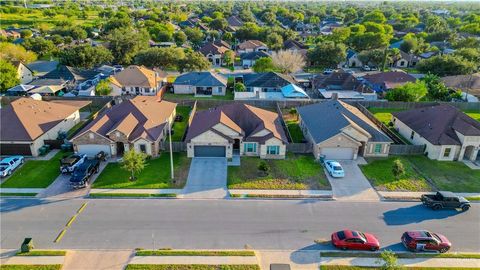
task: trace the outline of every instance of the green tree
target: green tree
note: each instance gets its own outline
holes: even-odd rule
[[[429,72],[438,76],[460,75],[473,73],[475,71],[476,67],[474,63],[463,58],[464,57],[453,55],[438,55],[427,59],[421,60],[417,65],[418,70],[423,73],[429,73]]]
[[[235,53],[231,50],[227,50],[224,54],[224,61],[228,67],[233,66],[235,59]]]
[[[440,79],[438,76],[431,74],[427,74],[422,80],[426,84],[428,91],[427,96],[430,100],[441,101],[451,101],[452,97],[451,92]]]
[[[205,37],[202,31],[198,28],[186,28],[184,31],[187,36],[188,40],[195,46],[199,46],[203,41]]]
[[[199,52],[189,51],[187,51],[185,55],[185,59],[181,61],[179,61],[178,66],[178,70],[181,72],[198,71],[207,70],[211,67],[211,63]]]
[[[136,180],[135,174],[140,172],[145,168],[146,164],[146,154],[139,152],[134,151],[136,150],[131,150],[129,151],[128,151],[124,154],[122,164],[122,168],[127,171],[131,174],[130,178],[131,182]]]
[[[25,30],[21,30],[20,33],[22,38],[28,38],[32,37],[33,34],[31,30],[27,29],[23,29]]]
[[[397,179],[405,173],[405,169],[403,164],[401,160],[399,159],[395,159],[393,163],[392,172],[393,174]]]
[[[185,54],[183,48],[149,48],[139,52],[135,57],[135,63],[138,65],[143,65],[151,68],[158,67],[164,69],[178,69],[178,63],[185,60]]]
[[[237,83],[235,83],[235,87],[234,88],[235,92],[244,92],[246,91],[246,87],[243,83],[239,82]]]
[[[17,72],[16,68],[10,63],[4,59],[0,59],[0,91],[3,92],[14,86],[18,85],[20,82]]]
[[[269,49],[276,51],[282,49],[283,47],[283,40],[282,36],[276,33],[272,33],[266,37],[266,44],[268,45]]]
[[[269,25],[274,25],[276,22],[276,17],[275,13],[271,12],[266,12],[261,16],[262,21]]]
[[[345,43],[348,39],[350,36],[351,32],[350,28],[346,27],[337,27],[339,28],[334,28],[331,35],[327,36],[327,39],[332,41],[336,43]]]
[[[263,72],[277,71],[276,70],[276,68],[271,58],[269,57],[263,57],[255,61],[255,63],[252,67],[253,70],[258,73]]]
[[[143,30],[137,31],[127,28],[118,28],[120,29],[115,29],[107,36],[107,40],[109,44],[109,48],[111,51],[116,63],[123,64],[130,64],[133,60],[134,57],[139,51],[148,47],[148,34]]]
[[[181,46],[187,41],[187,37],[186,34],[182,31],[178,31],[173,34],[173,36],[174,40],[177,46]]]
[[[209,24],[212,29],[219,30],[223,30],[227,28],[228,24],[227,20],[223,18],[219,18],[211,21],[210,24]]]
[[[387,20],[385,16],[382,12],[381,10],[375,10],[367,14],[363,17],[363,22],[373,22],[382,24],[386,22]]]
[[[381,66],[384,60],[385,50],[383,49],[374,49],[370,50],[362,51],[357,55],[359,59],[362,63],[379,67]]]
[[[477,63],[477,66],[480,66],[480,49],[470,48],[462,48],[455,51],[454,55],[462,57],[465,59],[474,63]]]
[[[380,255],[380,259],[377,260],[377,263],[383,265],[379,268],[382,270],[400,270],[404,268],[402,266],[398,264],[398,261],[396,256],[395,253],[390,250],[384,250]]]
[[[338,64],[346,59],[346,45],[339,43],[335,43],[331,41],[325,41],[325,42],[318,43],[314,49],[308,51],[308,58],[315,66],[323,68],[335,68]]]
[[[29,38],[24,40],[23,46],[27,49],[32,51],[41,56],[43,56],[51,54],[55,52],[56,48],[54,44],[51,40],[47,40],[42,37],[37,37],[35,38]]]
[[[386,97],[387,101],[392,101],[413,102],[417,102],[421,100],[428,92],[426,84],[423,82],[417,82],[413,83],[409,82],[401,86],[395,88],[387,92]]]
[[[34,52],[28,51],[25,48],[20,45],[16,45],[11,43],[3,42],[1,43],[0,44],[0,59],[6,60],[11,62],[15,61],[19,61],[24,63],[28,63],[36,60],[37,58],[36,54]]]
[[[110,63],[113,59],[112,53],[109,50],[102,46],[97,46],[93,47],[90,45],[87,44],[83,45],[79,45],[67,48],[63,50],[59,53],[59,57],[60,63],[64,65],[82,68],[87,68],[87,69],[107,63]]]
[[[110,85],[110,83],[109,79],[106,79],[102,80],[96,85],[95,90],[96,95],[103,96],[107,96],[111,94],[112,88]]]

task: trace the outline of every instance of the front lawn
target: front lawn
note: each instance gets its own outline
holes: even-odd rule
[[[182,116],[183,118],[181,122],[174,122],[173,129],[172,141],[182,141],[184,134],[188,124],[189,114],[191,110],[191,106],[177,106],[176,108],[176,112],[177,116]]]
[[[141,250],[136,252],[136,256],[255,256],[255,253],[253,251],[241,250],[235,250],[231,251],[225,250],[220,251],[198,250]]]
[[[377,190],[386,191],[431,191],[432,189],[426,180],[414,170],[407,158],[403,157],[391,157],[384,159],[371,159],[367,165],[360,165],[361,170],[367,178]],[[398,160],[397,159],[401,161],[405,169],[404,173],[398,177],[395,177],[393,173],[393,168],[394,160]]]
[[[1,265],[0,269],[3,270],[60,270],[62,267],[62,265]]]
[[[60,174],[59,168],[60,166],[60,159],[69,154],[65,152],[60,151],[53,157],[49,160],[28,160],[9,177],[4,183],[0,185],[1,188],[45,188],[49,186]]]
[[[411,156],[407,158],[421,171],[422,175],[423,174],[431,180],[439,190],[445,190],[455,192],[480,192],[480,170],[473,170],[461,162],[455,161],[441,161],[431,160],[424,156]]]
[[[115,189],[124,188],[133,189],[137,188],[142,189],[155,189],[178,188],[183,188],[188,174],[190,162],[185,153],[173,153],[175,181],[173,184],[170,178],[170,156],[168,152],[163,152],[160,157],[153,159],[147,161],[147,165],[143,171],[136,175],[137,179],[136,181],[130,181],[129,178],[130,174],[121,168],[121,163],[109,163],[99,176],[92,186],[92,188],[109,189]]]
[[[129,264],[125,270],[260,270],[260,267],[257,265],[206,265],[184,264],[186,265],[174,264],[169,265],[167,264],[160,265],[150,264]]]
[[[241,157],[241,166],[237,167],[228,167],[228,188],[233,189],[278,189],[293,190],[297,189],[302,190],[310,189],[314,190],[323,189],[331,189],[320,164],[314,160],[313,156],[309,155],[298,155],[290,154],[283,160],[264,160],[269,168],[269,173],[265,176],[259,171],[258,166],[263,160],[257,157]]]

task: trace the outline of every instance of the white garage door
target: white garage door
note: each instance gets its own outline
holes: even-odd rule
[[[350,160],[354,158],[354,153],[356,149],[352,148],[343,148],[339,147],[337,148],[321,148],[321,152],[320,150],[321,155],[324,155],[326,159]]]
[[[77,148],[79,154],[85,154],[89,157],[91,157],[95,156],[98,152],[103,151],[109,156],[111,156],[111,150],[110,145],[99,145],[89,144],[87,145],[78,145]]]

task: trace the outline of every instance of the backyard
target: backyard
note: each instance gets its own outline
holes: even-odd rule
[[[391,108],[379,108],[371,107],[373,108],[368,108],[368,109],[375,117],[386,125],[388,126],[392,116],[392,113],[395,112],[403,111],[405,109]],[[465,110],[463,112],[474,119],[478,121],[480,121],[480,112],[473,110]]]
[[[182,141],[185,132],[188,124],[189,114],[191,110],[191,106],[177,106],[176,111],[177,116],[182,116],[182,121],[178,122],[174,122],[173,130],[172,141]]]
[[[196,97],[195,95],[191,94],[183,94],[165,93],[163,97],[166,100],[175,100],[175,99],[192,100],[232,100],[234,99],[234,95],[233,91],[231,91],[227,90],[225,95],[224,96],[220,96],[216,95],[209,97]]]
[[[304,136],[299,124],[297,111],[293,108],[289,110],[288,111],[284,109],[282,112],[283,119],[285,122],[293,143],[301,143],[305,141]]]
[[[241,166],[237,167],[228,167],[228,188],[233,189],[298,189],[302,190],[309,189],[315,190],[322,189],[331,189],[321,165],[310,155],[299,155],[289,154],[285,160],[262,160],[257,157],[242,157],[241,162]],[[259,166],[263,161],[267,164],[268,170],[267,174],[260,170]]]
[[[123,188],[132,189],[136,188],[143,189],[155,189],[178,188],[183,188],[188,175],[190,161],[184,153],[173,153],[174,173],[175,177],[173,183],[170,176],[170,156],[168,152],[164,152],[157,158],[148,160],[144,170],[135,176],[138,178],[134,181],[130,181],[129,178],[130,174],[121,168],[121,163],[109,163],[99,176],[92,186],[92,188],[109,189],[113,189]]]
[[[28,160],[9,177],[5,182],[0,185],[1,188],[46,188],[58,177],[60,173],[59,169],[60,163],[60,159],[71,153],[60,151],[49,160]]]

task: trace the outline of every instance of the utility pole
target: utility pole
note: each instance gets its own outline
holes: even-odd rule
[[[172,142],[171,125],[167,119],[167,123],[169,127],[169,140],[170,156],[171,173],[171,178],[173,181],[174,177],[174,174],[173,159]]]

